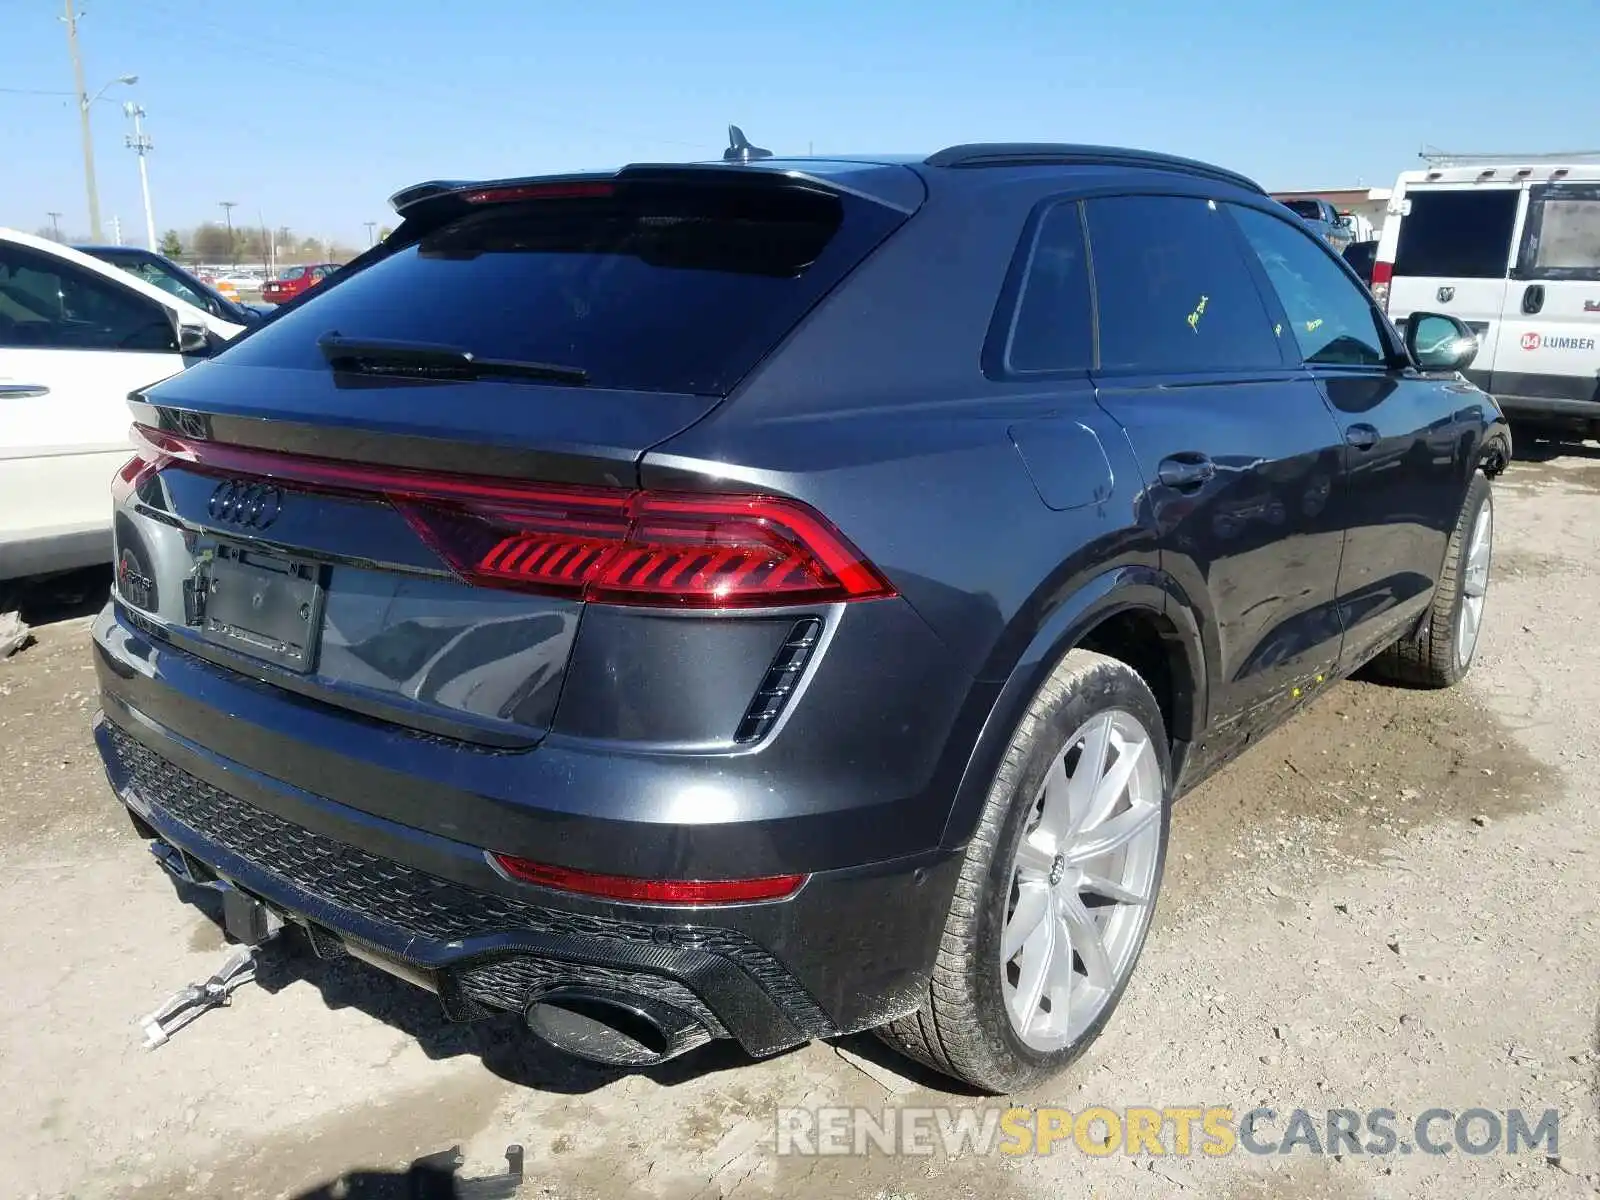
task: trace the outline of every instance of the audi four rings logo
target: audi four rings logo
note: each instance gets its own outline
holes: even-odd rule
[[[224,481],[215,488],[208,503],[208,510],[211,516],[218,521],[236,526],[260,530],[268,527],[275,521],[281,510],[283,499],[281,490],[272,485],[235,481]]]

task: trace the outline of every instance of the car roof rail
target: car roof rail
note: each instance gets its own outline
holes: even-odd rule
[[[1198,176],[1224,182],[1263,194],[1264,190],[1258,183],[1241,174],[1204,162],[1161,153],[1106,146],[1048,143],[972,143],[946,147],[923,160],[926,166],[963,168],[1026,166],[1111,166],[1162,170]]]

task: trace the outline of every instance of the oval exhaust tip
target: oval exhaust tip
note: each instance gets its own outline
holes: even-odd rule
[[[655,1065],[687,1048],[639,1004],[624,996],[613,996],[576,989],[561,989],[536,998],[525,1011],[525,1020],[531,1031],[556,1049],[589,1061],[612,1066],[641,1067]]]

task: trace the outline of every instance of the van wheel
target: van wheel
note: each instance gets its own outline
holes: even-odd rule
[[[968,847],[925,998],[916,1012],[877,1031],[886,1042],[914,1059],[990,1093],[1005,1093],[1026,1087],[1064,1069],[1100,1035],[1127,986],[1147,934],[1161,879],[1168,839],[1171,768],[1164,726],[1157,703],[1141,677],[1123,662],[1091,651],[1068,652],[1037,693],[1011,739]]]
[[[1492,558],[1494,529],[1492,487],[1483,474],[1475,471],[1447,549],[1441,575],[1430,610],[1418,633],[1387,648],[1372,664],[1372,674],[1380,679],[1409,686],[1435,688],[1452,686],[1465,676],[1474,660],[1486,604]]]

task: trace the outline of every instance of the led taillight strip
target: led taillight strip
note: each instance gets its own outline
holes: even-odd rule
[[[151,470],[173,462],[211,475],[245,476],[295,484],[304,490],[383,498],[403,514],[417,532],[462,579],[477,585],[566,595],[598,603],[714,608],[776,606],[885,598],[897,594],[882,575],[826,518],[799,501],[762,494],[682,493],[534,483],[379,466],[231,445],[134,426],[141,457]],[[124,469],[123,484],[142,474]]]

